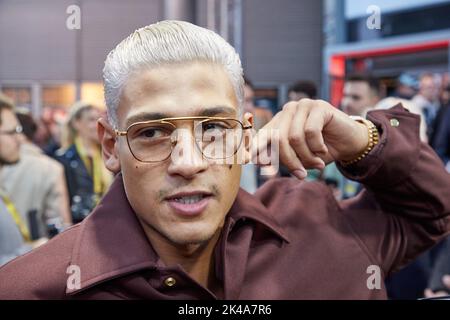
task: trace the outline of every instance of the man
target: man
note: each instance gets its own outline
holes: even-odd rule
[[[435,126],[435,120],[437,115],[440,108],[439,97],[439,87],[437,79],[431,74],[426,73],[421,76],[419,80],[419,91],[417,95],[411,101],[421,109],[426,121],[429,141],[432,145]]]
[[[0,187],[0,265],[2,265],[10,260],[30,250],[32,248],[24,242],[29,239],[29,231],[27,225],[21,218],[9,196]],[[18,135],[22,130],[13,111],[13,105],[11,101],[0,93],[0,172],[7,166],[18,162],[20,154],[20,143]]]
[[[248,78],[244,77],[244,112],[250,112],[253,116],[253,128],[257,131],[259,130],[272,119],[272,112],[268,109],[255,106],[255,98],[254,87],[252,83]],[[261,183],[262,184],[264,180],[277,174],[277,168],[267,167],[264,170],[265,175],[261,176],[261,171],[253,164],[247,164],[242,167],[242,172],[240,180],[240,186],[246,191],[253,194]]]
[[[267,108],[259,107],[255,105],[255,96],[254,87],[252,83],[248,78],[244,77],[244,111],[249,112],[253,114],[253,120],[254,126],[253,124],[254,129],[258,131],[260,129],[271,120],[273,116],[271,111]]]
[[[450,172],[450,101],[450,84],[443,88],[441,101],[441,105],[435,119],[434,124],[434,128],[432,136],[430,138],[430,145],[436,152],[440,157],[446,166],[448,171]]]
[[[401,99],[410,100],[415,96],[416,92],[417,84],[417,80],[411,75],[407,73],[403,73],[398,77],[395,90],[394,96]]]
[[[243,82],[240,61],[233,48],[213,32],[184,22],[165,21],[137,30],[108,54],[104,70],[105,91],[109,120],[100,119],[98,129],[105,165],[117,175],[110,189],[94,212],[83,221],[31,253],[0,268],[0,298],[19,299],[271,299],[354,299],[386,298],[381,278],[403,265],[443,237],[449,229],[450,198],[448,194],[450,179],[434,153],[418,140],[418,116],[407,113],[400,105],[389,111],[373,111],[367,120],[354,120],[324,101],[304,100],[287,104],[264,128],[277,130],[270,141],[261,138],[261,129],[255,139],[255,150],[250,149],[249,137],[253,115],[243,112]],[[240,164],[234,161],[239,154],[247,161],[252,156],[263,154],[269,143],[280,145],[280,159],[301,181],[306,175],[306,168],[321,168],[334,159],[346,175],[365,184],[367,189],[356,198],[338,204],[325,186],[315,183],[305,183],[294,178],[271,179],[253,196],[239,189]]]
[[[11,199],[15,204],[18,211],[30,227],[34,239],[51,236],[50,232],[54,232],[56,227],[61,227],[65,224],[71,224],[71,220],[69,208],[69,202],[64,174],[64,169],[62,165],[44,154],[41,149],[32,142],[37,127],[31,115],[28,110],[17,110],[16,115],[24,132],[18,135],[21,142],[21,150],[20,161],[3,169],[0,175],[0,180],[6,192],[11,195]]]
[[[343,91],[343,97],[341,103],[341,109],[350,116],[358,116],[365,117],[368,111],[374,108],[379,99],[379,85],[376,79],[367,74],[358,74],[350,74],[346,79]],[[361,190],[361,186],[355,181],[343,177],[340,179],[335,179],[338,183],[338,189],[340,189],[339,195],[344,199],[350,198],[356,195]],[[334,176],[339,177],[339,173]]]
[[[352,74],[347,77],[344,85],[343,96],[341,103],[342,110],[349,115],[360,116],[364,117],[368,111],[372,109],[380,99],[379,85],[377,80],[368,75],[360,74]]]

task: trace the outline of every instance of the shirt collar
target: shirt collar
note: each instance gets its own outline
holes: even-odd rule
[[[161,263],[158,256],[149,242],[126,196],[123,184],[122,175],[118,173],[109,190],[96,208],[79,226],[80,230],[73,249],[70,265],[79,267],[81,279],[79,288],[66,288],[66,294],[74,294],[93,286],[98,283],[126,274],[146,269],[157,268]],[[287,242],[288,240],[280,226],[260,201],[254,196],[241,189],[226,218],[236,221],[250,219],[260,224],[269,231]]]

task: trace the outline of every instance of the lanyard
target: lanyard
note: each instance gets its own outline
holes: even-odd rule
[[[4,203],[8,212],[11,216],[16,224],[25,242],[30,242],[31,240],[30,234],[27,226],[22,219],[16,208],[12,202],[7,195],[0,191],[0,196]]]

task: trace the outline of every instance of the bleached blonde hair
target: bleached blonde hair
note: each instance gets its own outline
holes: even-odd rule
[[[242,117],[243,110],[243,73],[240,59],[234,48],[215,32],[183,21],[165,20],[139,29],[135,31],[120,43],[108,54],[103,71],[105,101],[107,106],[109,122],[114,126],[118,126],[117,111],[122,90],[130,75],[140,69],[157,67],[166,64],[202,61],[214,63],[223,66],[234,88],[239,106],[239,117]]]

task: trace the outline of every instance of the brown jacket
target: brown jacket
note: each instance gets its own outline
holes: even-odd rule
[[[450,228],[450,176],[431,149],[419,141],[419,118],[398,106],[389,110],[372,111],[368,116],[382,132],[381,142],[367,158],[350,168],[342,169],[346,176],[365,184],[365,189],[355,198],[338,203],[326,186],[318,183],[301,182],[292,178],[275,179],[268,182],[253,196],[241,190],[227,217],[223,232],[215,251],[216,275],[223,283],[225,299],[386,299],[383,280],[386,275],[406,264],[445,236]],[[214,295],[189,277],[179,266],[167,267],[163,265],[145,236],[125,195],[120,174],[97,209],[85,220],[41,247],[9,263],[0,270],[0,299],[215,299]],[[66,286],[69,275],[67,271],[70,265],[78,266],[81,278],[80,289]],[[377,288],[373,277],[377,267],[381,269],[381,289]]]

